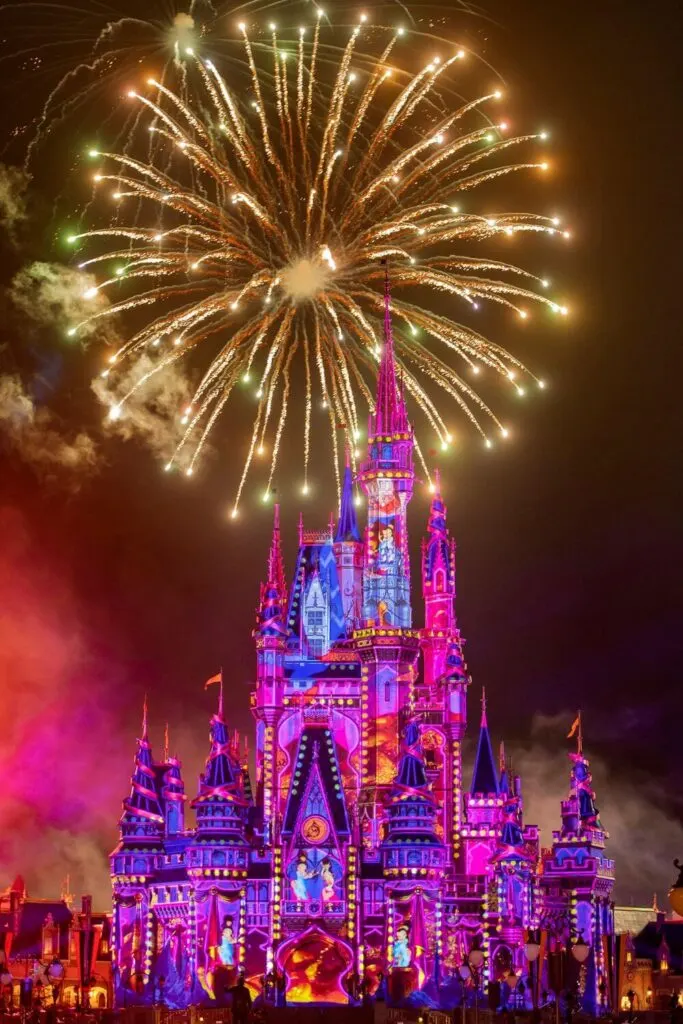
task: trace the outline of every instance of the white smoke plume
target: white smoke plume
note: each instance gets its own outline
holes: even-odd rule
[[[151,374],[156,364],[151,356],[142,356],[134,365],[114,378],[100,376],[92,383],[93,390],[102,403],[110,410],[116,410],[116,419],[107,414],[104,428],[126,440],[138,438],[156,455],[166,461],[172,457],[185,431],[185,425],[181,422],[184,408],[189,404],[193,388],[177,361]],[[192,453],[189,446],[182,454],[177,464],[182,469]],[[150,377],[129,397],[122,401],[142,378],[151,373]]]
[[[18,225],[27,218],[27,191],[30,178],[24,171],[18,168],[0,164],[0,223],[11,238]]]
[[[683,854],[683,824],[665,811],[667,794],[653,782],[639,782],[630,777],[627,766],[620,766],[618,774],[586,748],[602,823],[609,833],[606,853],[616,861],[616,902],[629,905],[633,902],[650,903],[656,891],[661,905],[673,875],[672,859]],[[525,821],[541,826],[543,846],[551,846],[553,829],[560,828],[560,801],[568,796],[570,763],[566,753],[566,730],[574,715],[568,711],[552,718],[537,716],[533,721],[531,746],[514,750],[513,767],[521,776],[525,806]]]
[[[105,294],[96,288],[97,282],[94,276],[78,269],[58,264],[38,261],[23,267],[11,282],[8,296],[27,319],[42,327],[53,328],[66,335],[90,316],[107,308],[110,302]],[[73,339],[79,343],[95,337],[105,345],[117,345],[118,340],[113,322],[107,316],[79,328]]]
[[[65,471],[73,476],[96,469],[99,461],[96,447],[92,439],[84,432],[69,435],[63,430],[50,410],[45,407],[37,407],[30,395],[26,391],[18,375],[0,375],[0,436],[18,455],[23,461],[35,469],[48,475],[54,474],[58,471]]]

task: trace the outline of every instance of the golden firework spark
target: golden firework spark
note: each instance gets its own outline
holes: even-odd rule
[[[237,384],[253,386],[257,403],[248,449],[232,510],[235,516],[254,456],[269,455],[266,497],[270,494],[290,405],[300,393],[304,401],[303,492],[308,494],[313,408],[319,405],[328,415],[336,467],[341,426],[352,449],[361,432],[359,405],[372,407],[372,378],[381,353],[384,261],[391,261],[396,352],[406,389],[445,449],[453,441],[435,396],[442,392],[457,405],[488,445],[508,432],[467,379],[488,366],[521,395],[527,383],[544,386],[515,356],[465,323],[483,302],[500,305],[525,320],[534,304],[562,316],[567,308],[547,296],[547,281],[504,261],[467,252],[467,244],[532,232],[562,236],[557,219],[524,212],[482,215],[465,209],[462,194],[520,171],[543,175],[548,160],[535,152],[545,133],[509,137],[506,124],[491,117],[502,96],[496,89],[469,102],[450,102],[449,79],[458,75],[466,54],[460,49],[433,58],[413,74],[399,68],[397,51],[403,30],[388,31],[374,58],[358,46],[365,15],[338,49],[324,45],[321,21],[283,42],[271,23],[264,43],[239,24],[249,76],[249,95],[234,89],[210,60],[190,54],[196,83],[179,95],[155,78],[127,96],[147,114],[155,142],[150,163],[125,153],[90,152],[99,163],[94,177],[100,188],[109,189],[118,211],[114,225],[71,236],[74,245],[97,239],[102,249],[80,264],[93,271],[114,261],[119,270],[99,283],[93,294],[125,288],[124,295],[71,330],[74,335],[100,317],[139,311],[145,322],[109,359],[108,381],[131,360],[153,354],[156,361],[125,395],[113,389],[110,418],[124,417],[126,404],[151,376],[181,359],[205,366],[191,403],[178,413],[186,430],[168,469],[180,464],[191,475],[220,415]],[[509,151],[522,145],[534,158],[514,160]]]

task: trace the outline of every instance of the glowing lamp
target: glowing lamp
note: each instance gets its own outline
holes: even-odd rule
[[[578,939],[571,948],[572,954],[576,961],[580,964],[584,963],[587,959],[590,952],[590,948],[584,940],[581,934]]]
[[[472,949],[468,956],[469,965],[476,970],[482,965],[485,957],[484,953],[479,949]]]
[[[532,940],[526,942],[524,948],[524,953],[527,960],[530,963],[534,962],[538,957],[540,953],[540,944]]]

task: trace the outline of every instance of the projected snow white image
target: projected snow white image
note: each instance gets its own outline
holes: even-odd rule
[[[339,863],[328,853],[322,850],[312,849],[310,850],[299,850],[290,865],[287,874],[290,881],[292,895],[297,902],[307,902],[319,900],[327,904],[339,898],[339,888],[342,877],[342,873]]]

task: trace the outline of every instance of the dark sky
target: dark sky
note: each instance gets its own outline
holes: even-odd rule
[[[458,612],[474,682],[469,715],[476,716],[478,686],[487,685],[492,728],[531,770],[565,748],[562,730],[576,706],[584,710],[586,743],[606,787],[599,800],[606,824],[621,821],[620,849],[629,848],[623,828],[637,827],[636,846],[647,845],[661,824],[661,837],[641,887],[636,877],[620,897],[646,899],[655,881],[665,891],[681,831],[680,765],[681,569],[680,267],[682,154],[680,37],[683,15],[675,1],[646,4],[636,0],[584,0],[556,3],[533,0],[483,3],[492,21],[463,17],[459,34],[489,59],[510,85],[509,113],[525,126],[547,125],[553,132],[553,180],[545,187],[572,225],[575,240],[556,269],[572,305],[572,321],[560,331],[535,336],[534,360],[553,382],[546,393],[516,414],[515,442],[491,456],[472,447],[443,464],[450,525],[458,540]],[[165,476],[152,456],[136,444],[98,438],[105,462],[75,493],[24,464],[10,449],[0,479],[5,567],[3,629],[30,634],[32,610],[65,640],[60,614],[79,638],[77,684],[72,685],[68,659],[53,687],[49,657],[26,673],[20,652],[3,665],[10,709],[26,724],[41,702],[56,721],[75,718],[74,702],[85,699],[88,711],[78,725],[111,762],[97,771],[107,812],[125,792],[142,694],[147,689],[158,735],[165,716],[189,748],[188,789],[204,744],[210,703],[201,682],[223,664],[234,725],[245,728],[254,661],[250,633],[267,548],[271,510],[250,499],[237,526],[224,518],[235,475],[229,448],[242,445],[240,409],[226,425],[221,455],[192,483]],[[0,369],[48,379],[47,395],[65,430],[91,429],[95,414],[86,390],[93,356],[63,351],[62,340],[38,341],[13,327],[6,330]],[[287,562],[292,567],[299,504],[287,482],[294,456],[280,475]],[[6,283],[24,258],[35,258],[41,235],[37,226],[20,250],[7,248],[2,269]],[[49,767],[64,797],[63,766],[80,742],[72,727],[65,748],[54,742]],[[8,741],[5,755],[41,758],[28,725]],[[87,817],[73,792],[58,829],[87,832]],[[306,521],[323,525],[335,500],[332,490],[308,503]],[[52,813],[39,800],[36,809],[13,820],[22,837]],[[422,494],[412,502],[412,542],[417,548],[428,508]],[[24,849],[0,845],[0,876],[20,867]],[[549,792],[544,777],[527,782],[540,801]],[[52,196],[37,196],[34,209],[50,214]],[[98,815],[95,831],[107,846],[106,817]],[[553,802],[566,783],[562,776],[552,783]],[[92,790],[83,803],[87,811],[100,796]],[[82,787],[92,788],[85,764]],[[48,884],[31,862],[39,886]]]

